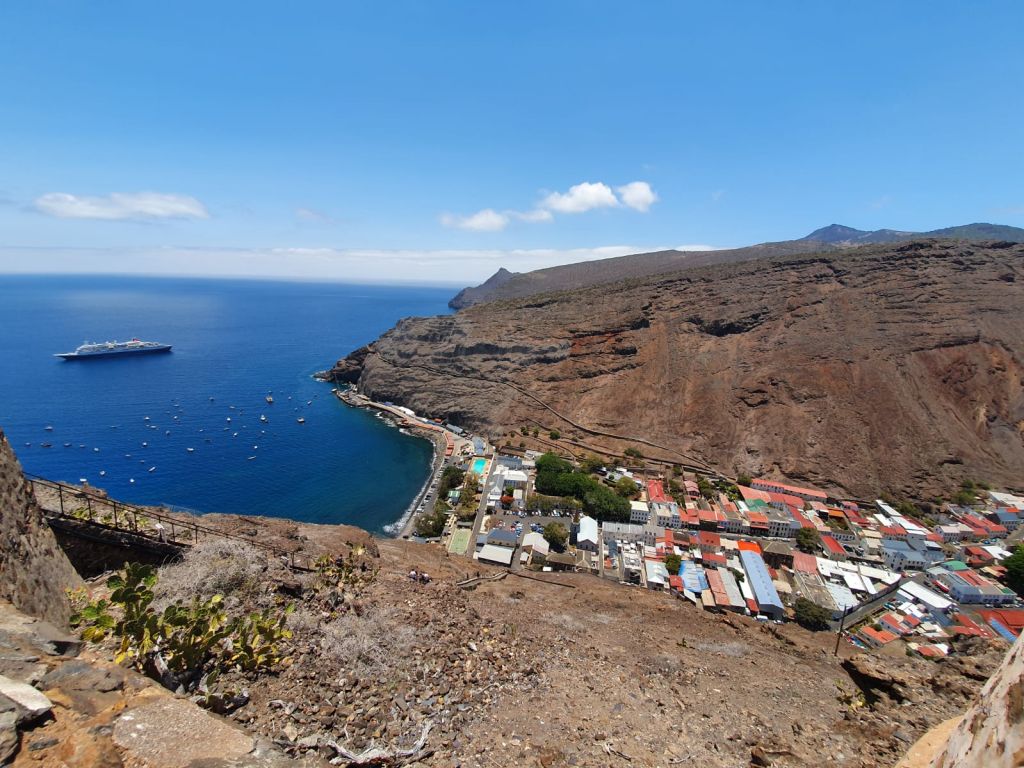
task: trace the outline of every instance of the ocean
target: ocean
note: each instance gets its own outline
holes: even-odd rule
[[[50,479],[77,483],[83,479],[122,500],[142,504],[162,504],[194,511],[272,516],[317,523],[347,523],[380,533],[401,516],[426,479],[431,461],[431,444],[392,428],[369,412],[348,408],[331,395],[331,385],[313,380],[312,374],[374,338],[405,316],[443,314],[453,289],[293,282],[81,276],[0,276],[0,423],[26,471]],[[69,362],[52,355],[73,350],[84,341],[126,340],[135,337],[174,345],[172,353]]]

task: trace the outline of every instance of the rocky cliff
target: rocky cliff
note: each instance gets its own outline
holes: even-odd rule
[[[4,434],[0,430],[0,598],[8,600],[24,612],[41,617],[59,626],[66,625],[71,610],[64,590],[80,584],[80,580],[45,521],[31,494],[28,484]]]
[[[452,316],[406,319],[368,347],[339,362],[333,372],[374,398],[393,401],[497,437],[524,424],[559,430],[564,438],[620,452],[633,437],[649,441],[647,451],[675,461],[702,460],[724,471],[777,474],[868,497],[883,489],[926,496],[946,490],[966,477],[1017,487],[1024,468],[1024,311],[1024,244],[925,240],[698,268],[576,290],[477,305]]]

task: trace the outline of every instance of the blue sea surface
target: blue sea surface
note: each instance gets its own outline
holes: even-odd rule
[[[27,472],[73,483],[83,479],[122,500],[146,504],[164,504],[198,511],[274,516],[316,523],[349,523],[379,532],[402,515],[430,472],[431,444],[399,432],[368,412],[347,407],[331,395],[331,385],[313,380],[312,374],[387,330],[402,316],[444,314],[452,289],[292,282],[80,276],[43,277],[1,276],[0,281],[0,423]],[[132,337],[172,344],[172,353],[64,362],[52,354],[72,351],[84,341],[126,340]]]

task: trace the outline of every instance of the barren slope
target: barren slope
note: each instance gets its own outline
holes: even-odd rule
[[[690,453],[727,472],[778,473],[865,496],[885,489],[923,494],[939,493],[964,476],[1017,486],[1024,468],[1024,365],[1024,245],[932,240],[708,267],[587,289],[479,305],[452,316],[404,320],[376,342],[339,362],[334,372],[376,399],[395,401],[497,437],[521,425],[533,423],[621,451],[627,442],[597,435],[595,431],[645,438],[666,449],[659,454],[677,460]]]

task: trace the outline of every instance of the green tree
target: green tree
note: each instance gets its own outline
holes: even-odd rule
[[[561,523],[553,522],[544,526],[542,535],[552,548],[559,552],[564,551],[568,540],[568,532],[565,527]]]
[[[970,506],[974,504],[976,500],[975,494],[971,491],[960,489],[953,495],[952,499],[953,503],[959,506]]]
[[[670,554],[665,556],[665,567],[670,575],[674,575],[678,574],[682,561],[681,556],[674,554]]]
[[[740,486],[749,487],[752,481],[752,477],[748,474],[742,473],[737,476],[736,482]]]
[[[595,455],[591,454],[585,454],[580,460],[580,469],[587,474],[592,474],[594,473],[603,466],[603,461]]]
[[[696,475],[696,482],[701,496],[710,501],[714,500],[717,495],[716,490],[707,478],[702,475]]]
[[[634,480],[629,477],[623,476],[618,479],[615,484],[615,491],[623,498],[630,498],[636,495],[638,489]]]
[[[561,438],[561,434],[557,429],[552,429],[549,433],[549,438],[552,440],[558,440]]]
[[[812,527],[800,528],[796,535],[796,542],[799,550],[806,553],[814,553],[820,545],[820,535],[817,529]]]
[[[1015,592],[1019,595],[1024,596],[1024,545],[1017,547],[1013,555],[1004,560],[1002,565],[1006,570],[1005,582]]]
[[[794,605],[795,619],[800,626],[812,631],[821,631],[830,629],[831,616],[827,610],[803,597],[798,597]]]
[[[643,454],[640,450],[633,447],[625,449],[624,454],[626,457],[638,459],[642,459],[644,458]]]

